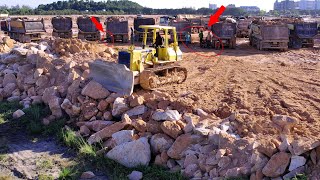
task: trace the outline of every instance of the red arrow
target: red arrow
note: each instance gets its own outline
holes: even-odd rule
[[[219,21],[219,18],[225,10],[226,8],[222,5],[215,14],[210,16],[210,21],[209,19],[208,25],[209,27],[213,25],[214,24]]]
[[[98,30],[104,32],[103,27],[99,21],[98,23],[98,20],[94,17],[92,15],[91,20],[95,25]]]

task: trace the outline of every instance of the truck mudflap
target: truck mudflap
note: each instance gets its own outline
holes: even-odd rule
[[[129,69],[123,64],[118,64],[114,62],[108,62],[101,60],[96,60],[93,62],[89,63],[90,74],[89,75],[92,79],[99,83],[105,88],[113,92],[116,92],[123,95],[130,95],[133,93],[134,85],[134,72]]]

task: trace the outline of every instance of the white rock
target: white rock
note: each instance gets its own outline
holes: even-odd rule
[[[143,105],[138,105],[140,106],[137,106],[125,112],[124,114],[127,114],[129,117],[134,116],[140,115],[144,114],[147,110],[147,107]]]
[[[291,162],[289,167],[289,171],[291,171],[297,168],[302,166],[306,163],[306,159],[302,156],[292,156],[291,158]]]
[[[133,140],[134,130],[124,130],[117,132],[113,134],[112,135],[113,140],[115,141],[116,145],[120,145],[126,142],[129,142]]]
[[[197,134],[205,136],[209,135],[209,134],[211,130],[210,129],[200,128],[195,128],[194,131],[195,134]]]
[[[131,171],[133,172],[129,175],[128,176],[129,180],[141,180],[143,177],[143,173],[138,171]]]
[[[115,147],[108,152],[106,156],[109,158],[114,160],[123,165],[127,167],[135,167],[141,165],[148,165],[150,161],[151,157],[151,153],[150,146],[148,143],[148,139],[144,137],[143,137],[139,139],[131,142],[124,143]]]
[[[119,98],[116,98],[113,104],[112,115],[112,116],[116,117],[120,116],[129,109],[129,107],[126,103],[126,102],[124,98],[117,97]]]
[[[200,109],[196,109],[198,115],[202,117],[204,116],[208,116],[208,112],[207,114],[204,110]]]
[[[169,110],[163,111],[161,110],[157,110],[157,111],[153,113],[152,118],[153,119],[157,121],[175,121],[180,120],[181,116],[177,110]]]
[[[21,117],[26,114],[21,110],[20,109],[16,111],[13,113],[13,118],[16,119]]]
[[[162,153],[163,151],[167,151],[172,145],[174,143],[173,139],[168,136],[169,135],[163,134],[156,134],[152,136],[150,140],[150,143],[152,151],[155,154]]]

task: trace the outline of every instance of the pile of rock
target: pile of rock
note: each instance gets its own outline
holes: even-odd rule
[[[279,137],[260,136],[253,134],[241,138],[238,134],[236,123],[243,122],[246,117],[245,112],[236,112],[226,116],[225,111],[221,111],[225,118],[221,119],[200,109],[195,109],[182,103],[165,93],[157,91],[135,94],[126,97],[110,92],[101,85],[88,77],[89,73],[88,62],[80,63],[59,59],[50,53],[50,45],[43,43],[35,45],[28,45],[14,49],[8,54],[1,55],[0,76],[0,98],[9,101],[19,101],[26,109],[32,104],[44,103],[48,105],[52,114],[42,120],[45,125],[67,114],[74,121],[79,128],[79,135],[86,137],[89,144],[102,143],[104,148],[99,153],[105,153],[107,157],[113,159],[127,167],[134,167],[138,165],[148,165],[152,163],[164,166],[174,171],[180,171],[189,178],[204,179],[212,179],[224,177],[251,176],[251,179],[261,179],[265,177],[278,178],[287,178],[320,164],[320,141],[291,135],[291,130],[297,126],[298,120],[287,116],[275,115],[273,119],[273,126],[278,129]],[[19,111],[14,114],[15,118],[23,116],[23,112]]]
[[[58,39],[54,39],[51,43],[52,43],[53,52],[58,55],[70,57],[74,54],[81,53],[87,53],[96,55],[102,57],[106,58],[110,58],[114,56],[116,56],[116,52],[111,48],[107,46],[91,42],[85,41],[83,41],[79,39],[68,39],[56,38]]]

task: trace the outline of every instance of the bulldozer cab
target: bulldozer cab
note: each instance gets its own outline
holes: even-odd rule
[[[155,43],[156,45],[157,32],[161,32],[162,31],[164,35],[162,37],[164,38],[163,47],[166,48],[174,46],[178,46],[176,29],[175,27],[167,26],[149,25],[142,25],[138,27],[144,30],[143,39],[143,47],[146,47],[147,45],[147,36],[150,31],[151,31],[152,35],[152,47]],[[172,40],[170,34],[173,34],[173,38]],[[171,39],[171,43],[170,41]]]
[[[147,48],[156,50],[156,52],[154,55],[157,59],[152,61],[155,63],[159,63],[161,64],[179,60],[181,60],[181,52],[178,45],[176,29],[177,28],[169,26],[149,25],[142,25],[138,27],[142,29],[144,33],[143,36],[142,49],[147,49]],[[162,39],[163,37],[163,42],[161,46],[158,46],[156,40],[157,42],[157,33],[163,32]],[[147,41],[148,33],[152,33],[152,44],[149,46],[147,46]],[[172,34],[172,38],[171,36],[170,34]]]

